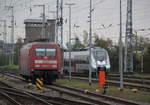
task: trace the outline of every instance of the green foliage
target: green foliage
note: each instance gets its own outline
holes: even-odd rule
[[[113,44],[112,40],[109,39],[109,38],[106,40],[103,39],[98,37],[98,36],[95,32],[94,37],[95,35],[95,40],[94,45],[105,49],[107,50],[110,58],[111,67],[111,71],[116,72],[118,72],[118,65],[119,61],[118,63],[119,59],[119,55],[118,57],[119,54],[118,51],[119,53],[118,46],[113,46]]]
[[[143,73],[150,73],[150,69],[149,71],[150,65],[150,44],[149,39],[142,37],[138,37],[137,39],[137,43],[135,47],[134,46],[134,50],[140,51],[144,53],[136,54],[134,54],[134,63],[133,61],[134,65],[134,71],[140,73],[141,73],[141,69],[142,57],[143,55]]]
[[[143,63],[144,65],[143,64],[144,69],[144,73],[150,73],[150,68],[149,70],[150,66],[150,43],[149,45],[148,43],[147,48],[144,54],[143,59]]]
[[[83,32],[83,42],[84,46],[88,46],[89,42],[88,37],[88,33],[85,29]]]
[[[0,66],[0,68],[7,69],[19,69],[18,65],[8,65],[4,66]]]
[[[110,51],[109,49],[108,52],[110,59],[111,71],[114,72],[119,72],[119,47],[117,46],[113,46]]]
[[[23,44],[21,40],[23,39],[19,38],[17,41],[16,45],[15,43],[13,58],[13,63],[14,65],[18,65],[19,53],[19,51]],[[7,55],[4,51],[1,55],[0,53],[0,66],[9,65],[10,64],[10,60],[12,56],[12,55],[7,53]]]
[[[142,72],[141,71],[141,63],[142,55],[140,54],[134,54],[133,57],[133,64],[134,68],[133,66],[134,70],[135,71],[138,73]]]
[[[103,48],[107,50],[110,58],[111,67],[111,71],[114,72],[119,72],[119,45],[113,45],[113,44],[112,40],[108,38],[108,39],[105,40],[101,38],[99,38],[98,34],[94,33],[94,35],[93,33],[94,39],[91,39],[95,42],[91,44],[95,45],[94,46]],[[142,51],[143,49],[143,62],[144,72],[142,73],[150,73],[150,68],[149,70],[150,66],[150,43],[149,39],[141,37],[138,37],[137,40],[137,44],[133,45],[133,51]],[[83,45],[81,42],[79,38],[77,36],[75,42],[71,47],[71,48],[75,50],[76,49],[87,47],[89,46],[89,40],[87,31],[84,30],[83,33]],[[133,67],[134,73],[141,73],[141,66],[142,54],[138,54],[134,53],[133,56]],[[124,61],[124,45],[123,47],[123,63]]]
[[[85,47],[81,42],[79,38],[76,36],[74,45],[72,45],[72,48],[73,50],[83,48]]]
[[[105,40],[101,38],[100,39],[96,33],[94,34],[95,36],[95,40],[94,45],[97,46],[101,47],[107,50],[109,54],[111,66],[111,71],[116,72],[116,71],[119,72],[118,68],[119,66],[119,47],[118,45],[114,46],[112,42],[113,41],[109,39]],[[137,38],[137,42],[136,46],[132,46],[134,47],[133,49],[134,51],[138,50],[136,51],[142,51],[142,49],[144,53],[143,58],[143,62],[144,72],[142,73],[150,73],[150,68],[149,70],[150,66],[150,44],[148,39],[142,37],[138,37],[140,38]],[[141,72],[141,68],[142,54],[134,54],[133,57],[133,64],[134,72],[139,73]],[[123,49],[123,56],[124,54],[124,47]]]
[[[99,46],[100,47],[108,50],[112,48],[112,40],[109,39],[109,38],[106,40],[103,39],[98,37],[99,36],[95,34],[95,40],[94,44],[95,46]]]

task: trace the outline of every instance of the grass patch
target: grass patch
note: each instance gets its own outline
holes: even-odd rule
[[[0,66],[1,69],[19,69],[19,66],[17,65],[8,65],[4,66]]]
[[[128,75],[129,77],[133,77],[146,78],[150,78],[150,74],[147,74],[135,73],[136,74]],[[114,75],[118,75],[119,77],[119,74],[114,72],[110,72],[110,74]],[[124,76],[125,76],[125,75],[124,74]]]
[[[125,99],[136,101],[141,102],[150,103],[150,93],[143,92],[139,91],[135,93],[130,90],[132,89],[124,89],[124,91],[122,92],[118,90],[120,89],[113,87],[109,87],[107,90],[106,96],[107,95],[118,97]],[[89,84],[86,82],[76,80],[72,80],[70,81],[66,79],[59,79],[55,82],[59,84],[71,86],[84,89],[84,90],[88,90],[94,92],[97,90],[95,89],[99,89],[100,91],[100,95],[103,91],[102,88],[100,88],[97,84],[93,83],[92,84],[90,87]]]
[[[150,78],[150,74],[134,74],[135,77],[139,77],[144,78],[142,77],[146,78]]]

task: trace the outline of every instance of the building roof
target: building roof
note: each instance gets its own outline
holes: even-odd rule
[[[29,23],[42,23],[43,20],[41,19],[25,19],[24,22],[24,24]],[[55,19],[48,19],[45,21],[55,21]]]

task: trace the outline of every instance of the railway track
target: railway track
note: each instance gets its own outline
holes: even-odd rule
[[[84,101],[78,100],[74,100],[75,98],[71,100],[66,98],[63,98],[63,97],[59,95],[60,96],[55,96],[53,97],[45,95],[35,93],[35,92],[23,90],[21,89],[16,89],[15,87],[15,89],[7,84],[3,83],[5,82],[0,82],[0,84],[3,84],[0,86],[4,86],[6,87],[1,87],[0,90],[2,93],[0,93],[2,95],[16,105],[86,105],[90,105],[92,104]],[[34,100],[38,101],[39,103],[38,104],[36,103],[30,104],[26,104],[19,102],[14,98],[19,97],[21,101],[22,100],[23,100],[27,98],[26,102],[30,101],[29,102],[31,101],[29,100],[33,100],[31,102]],[[21,77],[15,76],[16,75],[7,74],[7,76],[8,76],[19,79],[19,80],[24,81]],[[42,103],[40,104],[39,104],[40,102]],[[59,93],[58,91],[57,93]]]
[[[124,77],[124,82],[133,83],[143,84],[144,86],[144,84],[149,85],[150,85],[150,80],[141,78],[130,78]],[[112,80],[119,81],[120,79],[120,77],[110,77],[112,76],[109,77],[108,75],[107,80]]]
[[[11,102],[12,104],[17,105],[37,105],[35,104],[42,105],[54,105],[41,98],[31,94],[25,91],[18,89],[12,87],[7,84],[3,83],[5,82],[0,82],[1,85],[0,90],[1,97],[5,97],[6,99],[7,100]]]
[[[149,85],[150,87],[150,78],[138,77],[133,76],[125,75],[123,79],[124,79],[124,82],[132,83],[144,85]],[[107,80],[119,81],[120,80],[120,76],[118,75],[108,74],[106,77]],[[89,76],[84,74],[78,73],[72,73],[72,76],[83,77],[87,77]],[[95,78],[94,76],[93,78]]]
[[[89,92],[85,93],[85,91],[80,89],[75,88],[67,86],[64,86],[55,84],[51,86],[46,86],[46,88],[48,88],[58,91],[62,94],[68,94],[72,96],[77,97],[82,100],[92,103],[92,105],[94,104],[97,105],[140,105],[140,103],[135,103],[137,102],[130,101],[123,99],[110,96],[108,96],[104,95],[91,92]]]
[[[149,85],[150,87],[150,78],[146,77],[148,78],[144,77],[140,77],[128,75],[124,75],[124,82],[133,83],[137,83],[143,85]],[[118,75],[109,74],[107,77],[108,80],[112,80],[119,81],[120,80],[120,76]]]
[[[58,95],[61,97],[56,97],[52,100],[54,101],[55,99],[56,101],[61,103],[62,104],[57,104],[59,105],[63,105],[62,103],[66,103],[64,105],[139,105],[141,104],[131,101],[130,101],[123,99],[110,96],[108,96],[100,94],[93,93],[91,92],[85,93],[84,90],[76,89],[72,87],[59,85],[54,84],[49,86],[50,85],[48,85],[44,87],[53,91],[55,91],[60,94]],[[73,100],[69,100],[62,98],[63,96],[67,95],[67,97],[74,97],[74,99]],[[22,78],[14,75],[6,74],[9,76],[23,80]],[[42,99],[49,100],[50,98],[46,96],[39,96],[42,97]],[[40,95],[35,94],[31,93],[34,95],[38,96]]]
[[[142,91],[150,92],[150,86],[149,85],[134,83],[124,82],[124,87],[128,88],[132,88],[130,89],[135,88],[136,88]],[[108,80],[105,82],[109,85],[114,86],[119,86],[120,84],[120,82],[118,81],[112,80]],[[84,77],[72,76],[72,79],[74,79],[88,82],[88,78],[86,77]],[[98,81],[99,80],[94,78],[93,77],[92,82],[97,83]],[[65,78],[70,78],[67,76],[65,76]]]
[[[5,96],[7,98],[13,103],[16,105],[71,105],[69,104],[74,105],[89,105],[91,104],[83,103],[84,102],[80,103],[82,102],[73,101],[65,99],[64,99],[57,97],[51,97],[37,94],[33,93],[23,92],[17,91],[13,89],[9,88],[0,88],[1,91],[0,94]],[[22,101],[22,103],[18,101],[17,102],[18,99],[18,97],[20,101],[21,99]],[[14,96],[12,97],[17,97],[17,99],[17,100],[11,97]]]
[[[146,80],[150,80],[150,77],[144,77],[140,76],[139,78],[139,76],[129,75],[124,75],[124,79],[125,78],[138,79]],[[113,77],[120,77],[120,75],[118,74],[108,74],[108,76]]]

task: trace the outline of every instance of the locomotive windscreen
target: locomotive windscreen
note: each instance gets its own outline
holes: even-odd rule
[[[56,49],[54,48],[37,48],[35,49],[36,53],[36,56],[49,56],[53,57],[56,56]]]
[[[103,51],[96,51],[94,55],[96,59],[97,60],[101,61],[106,60],[106,53]]]

